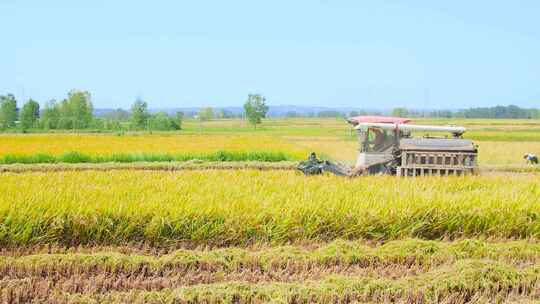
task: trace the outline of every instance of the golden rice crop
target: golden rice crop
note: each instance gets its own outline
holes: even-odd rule
[[[475,237],[514,238],[539,238],[540,231],[540,180],[524,176],[461,177],[400,179],[387,176],[351,179],[329,176],[306,177],[296,172],[246,171],[215,172],[211,170],[184,172],[148,172],[142,171],[76,172],[4,174],[0,176],[0,243],[6,245],[45,243],[78,244],[116,244],[128,241],[145,241],[159,245],[175,244],[183,242],[206,245],[243,245],[260,242],[285,243],[307,240],[314,241],[326,241],[339,238],[384,240],[414,237],[429,239]]]
[[[208,155],[218,151],[237,152],[286,153],[288,159],[304,159],[309,152],[313,151],[332,159],[352,165],[355,161],[358,147],[355,135],[344,121],[333,119],[282,119],[265,121],[265,127],[256,132],[245,126],[241,120],[217,120],[205,123],[205,134],[197,134],[196,124],[181,133],[127,134],[118,136],[110,134],[48,134],[0,135],[0,157],[10,156],[3,163],[65,162],[63,155],[70,152],[76,152],[87,158],[117,154],[116,158],[103,157],[104,161],[128,160],[141,161],[176,159],[181,160],[199,155]],[[464,137],[472,137],[479,146],[479,160],[481,165],[514,165],[523,163],[523,153],[533,153],[540,154],[540,140],[537,121],[523,120],[465,120],[457,122],[471,128]],[[420,124],[447,124],[444,120],[428,121],[419,120]],[[179,154],[186,157],[173,157]],[[146,152],[146,158],[140,156]],[[28,156],[27,159],[16,156]]]
[[[338,137],[285,137],[290,141],[294,142],[299,146],[307,150],[315,152],[325,158],[329,158],[333,160],[353,166],[356,162],[356,159],[358,155],[358,141],[353,137],[348,138]]]
[[[40,302],[109,303],[255,303],[264,302],[297,303],[415,302],[420,303],[491,303],[537,299],[539,290],[540,180],[525,175],[406,178],[380,176],[351,179],[325,175],[308,177],[292,171],[239,170],[235,171],[148,171],[115,170],[111,171],[82,171],[3,173],[0,177],[0,303]],[[199,249],[173,249],[188,245]],[[211,248],[238,245],[245,248]],[[29,254],[36,247],[39,254]],[[492,240],[464,239],[469,237]]]
[[[21,155],[34,156],[41,154],[47,154],[59,157],[64,154],[74,151],[90,156],[102,156],[124,154],[125,159],[131,156],[136,160],[139,153],[153,153],[156,159],[164,158],[162,154],[166,154],[172,157],[177,154],[187,156],[191,154],[210,155],[218,151],[235,152],[243,152],[284,153],[294,159],[305,159],[308,153],[312,151],[334,160],[354,165],[358,151],[358,143],[354,138],[336,137],[301,137],[293,136],[283,137],[264,135],[260,136],[244,135],[231,136],[227,135],[169,135],[165,134],[151,135],[126,135],[122,136],[106,135],[96,135],[50,134],[48,135],[0,135],[0,157]],[[534,153],[540,156],[540,142],[512,142],[490,141],[476,141],[479,147],[479,159],[480,165],[501,165],[524,164],[523,153]],[[36,160],[30,162],[39,162],[39,156]],[[150,160],[153,155],[146,155]]]
[[[131,154],[142,153],[167,154],[195,154],[212,153],[217,151],[240,152],[262,151],[269,152],[285,152],[298,158],[304,158],[307,152],[288,141],[273,136],[235,135],[185,135],[160,133],[161,134],[136,134],[124,135],[76,134],[0,135],[0,156],[7,155],[21,155],[48,154],[56,156],[74,151],[89,155]]]
[[[522,164],[526,163],[522,156],[526,153],[532,153],[540,156],[540,142],[503,142],[483,141],[477,143],[479,146],[479,160],[480,164],[486,164],[503,165],[520,163]]]

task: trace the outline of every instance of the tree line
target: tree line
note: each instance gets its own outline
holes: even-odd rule
[[[154,130],[158,131],[181,130],[185,114],[180,111],[171,116],[165,112],[149,113],[148,103],[139,98],[132,104],[130,111],[119,109],[108,112],[101,117],[95,116],[90,93],[86,91],[71,90],[67,97],[59,102],[52,100],[44,104],[43,108],[40,108],[40,104],[31,98],[19,109],[16,98],[13,94],[0,95],[0,131],[19,131],[26,132],[30,130],[83,130],[87,129],[119,131]],[[268,111],[265,98],[259,94],[249,94],[244,106],[244,113],[240,116],[245,118],[254,128],[262,122]],[[204,107],[194,117],[202,122],[217,118],[228,118],[233,116],[224,110],[215,111],[210,107]]]
[[[415,118],[413,117],[441,118],[475,118],[498,119],[540,119],[540,109],[530,108],[524,108],[514,105],[507,106],[480,107],[457,110],[442,110],[424,111],[412,110],[402,107],[392,109],[392,116]]]
[[[66,98],[60,101],[52,100],[44,104],[42,109],[37,101],[30,99],[19,108],[13,94],[0,95],[0,127],[1,131],[58,130],[102,130],[121,131],[152,130],[161,131],[182,129],[182,123],[187,116],[184,112],[178,112],[173,115],[164,112],[150,113],[146,102],[139,98],[133,103],[129,111],[121,109],[110,111],[99,117],[95,116],[90,93],[86,91],[73,90],[68,93]],[[415,118],[419,117],[434,118],[481,118],[540,119],[540,109],[528,109],[513,105],[508,106],[481,107],[458,110],[446,110],[424,111],[414,110],[403,107],[394,108],[389,114],[394,116]],[[231,118],[238,117],[245,118],[254,128],[262,122],[268,111],[265,97],[259,94],[249,94],[244,104],[243,113],[236,115],[223,109],[214,110],[210,107],[201,108],[197,113],[187,113],[193,118],[202,122],[218,118]],[[285,117],[319,117],[323,118],[334,117],[339,118],[363,115],[382,115],[382,112],[353,111],[346,113],[334,110],[328,110],[306,115],[294,112],[287,113]]]
[[[482,118],[497,119],[501,118],[512,119],[540,119],[540,109],[529,108],[529,109],[513,105],[505,106],[483,107],[457,110],[421,110],[409,109],[405,107],[396,107],[389,111],[355,110],[348,112],[333,110],[327,110],[314,113],[305,114],[299,113],[293,111],[286,113],[285,117],[293,118],[298,117],[340,118],[351,117],[363,115],[389,115],[398,117],[419,118]]]

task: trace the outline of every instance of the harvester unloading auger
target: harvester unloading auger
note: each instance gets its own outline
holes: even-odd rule
[[[300,163],[297,168],[307,175],[314,175],[329,172],[341,176],[354,176],[378,174],[388,174],[402,176],[442,175],[454,175],[473,174],[477,172],[477,148],[473,141],[461,138],[466,128],[455,126],[433,126],[409,124],[410,120],[405,118],[374,116],[359,116],[347,119],[357,132],[359,143],[359,152],[355,167],[350,167],[345,165],[317,159],[315,153],[311,154],[308,160]],[[412,132],[443,132],[450,133],[452,137],[412,137]]]

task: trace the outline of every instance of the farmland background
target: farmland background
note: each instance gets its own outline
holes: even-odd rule
[[[308,304],[321,303],[343,304],[376,303],[417,304],[540,303],[540,33],[540,1],[196,1],[68,1],[0,1],[0,303]]]
[[[181,131],[124,132],[99,134],[87,133],[73,133],[69,131],[56,131],[52,133],[24,134],[0,134],[0,163],[49,162],[91,162],[128,161],[161,161],[199,159],[220,160],[207,156],[220,151],[233,153],[250,152],[271,153],[282,153],[282,157],[274,157],[276,161],[304,159],[309,152],[314,151],[326,158],[349,164],[354,164],[358,147],[356,135],[343,118],[283,118],[265,120],[264,124],[253,130],[244,119],[214,119],[203,123],[198,120],[185,119]],[[464,137],[474,140],[479,148],[479,160],[481,165],[523,165],[523,154],[528,153],[540,154],[540,120],[526,119],[416,119],[412,123],[434,125],[443,125],[454,124],[468,127]],[[64,159],[59,156],[69,153],[81,154],[81,158],[73,155]],[[240,156],[233,160],[247,160]],[[31,156],[42,156],[32,161]],[[248,160],[257,160],[256,156]],[[102,159],[94,159],[101,155]]]
[[[286,118],[264,120],[256,130],[241,119],[184,120],[182,130],[163,132],[74,133],[69,131],[0,135],[0,274],[0,299],[4,302],[48,301],[55,302],[153,302],[157,303],[196,302],[214,303],[403,302],[487,303],[536,301],[540,295],[540,246],[540,181],[537,167],[524,164],[523,153],[540,153],[540,120],[457,119],[416,119],[415,124],[463,125],[469,128],[465,136],[478,143],[482,172],[479,176],[403,178],[376,176],[351,179],[326,175],[307,178],[293,168],[313,150],[327,159],[352,164],[356,159],[357,137],[342,118]]]

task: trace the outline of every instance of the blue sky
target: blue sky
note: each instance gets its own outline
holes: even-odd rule
[[[262,93],[271,105],[283,104],[377,108],[404,106],[416,108],[454,108],[503,104],[540,107],[540,1],[280,1],[136,1],[0,0],[0,94],[13,93],[20,99],[32,97],[40,102],[53,98],[62,99],[71,88],[90,90],[95,107],[127,107],[140,95],[153,107],[232,106],[242,104],[248,93]]]

